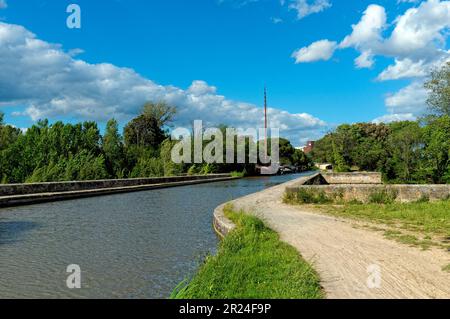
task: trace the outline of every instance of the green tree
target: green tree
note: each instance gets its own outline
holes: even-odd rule
[[[333,145],[333,156],[334,160],[333,162],[334,166],[334,170],[337,172],[347,172],[351,169],[350,168],[347,164],[344,157],[341,152],[338,148],[334,142]]]
[[[158,120],[148,115],[142,114],[136,118],[126,125],[124,132],[125,139],[125,143],[128,147],[133,145],[141,147],[147,147],[158,148],[159,146],[165,138],[164,132],[159,124]]]
[[[389,137],[387,147],[388,147],[389,157],[383,170],[389,180],[392,180],[404,183],[410,183],[423,181],[421,176],[419,167],[421,162],[421,158],[423,153],[422,130],[418,122],[398,122],[390,124],[392,133]]]
[[[422,169],[425,171],[425,175],[430,182],[437,183],[450,183],[450,116],[446,115],[436,119],[423,128],[424,152],[423,151],[425,164]]]
[[[425,88],[429,90],[429,96],[427,102],[429,106],[430,111],[434,114],[438,116],[446,115],[450,116],[450,62],[447,62],[441,69],[437,69],[432,72],[430,80],[425,84]]]
[[[162,128],[167,125],[170,125],[174,118],[177,112],[176,107],[170,105],[163,101],[161,101],[156,103],[148,102],[144,105],[143,109],[142,114],[148,117],[156,119],[158,126]]]
[[[163,163],[164,171],[164,175],[167,176],[173,176],[180,175],[183,173],[184,165],[182,164],[177,164],[172,161],[172,149],[177,142],[178,141],[171,141],[170,139],[166,139],[162,144],[161,146],[160,157]]]
[[[124,154],[124,150],[123,145],[122,138],[119,132],[118,122],[114,118],[108,121],[103,139],[102,149],[105,155],[106,164],[109,172],[111,176],[118,177],[123,177]]]

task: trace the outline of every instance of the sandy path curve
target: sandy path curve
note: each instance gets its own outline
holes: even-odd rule
[[[349,298],[354,299],[369,298],[383,298],[387,299],[402,298],[450,298],[450,273],[444,272],[441,267],[450,263],[450,254],[442,250],[435,249],[427,251],[401,244],[384,238],[382,234],[368,230],[354,228],[349,221],[305,211],[298,207],[293,207],[283,204],[281,199],[286,187],[297,184],[303,180],[302,178],[233,201],[233,205],[237,208],[252,212],[266,221],[270,227],[279,233],[282,240],[295,247],[307,261],[313,264],[321,277],[323,286],[328,298],[335,299]],[[377,270],[380,270],[381,279],[379,287],[373,288],[373,283],[377,286]],[[369,289],[368,280],[372,285]]]

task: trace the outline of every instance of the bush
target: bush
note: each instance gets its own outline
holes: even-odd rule
[[[369,203],[376,204],[390,204],[394,203],[399,193],[393,190],[384,189],[382,190],[372,192],[369,196]]]
[[[45,166],[36,168],[30,177],[26,179],[27,183],[60,181],[69,181],[92,180],[104,179],[109,177],[106,167],[103,155],[96,156],[86,151],[82,151],[74,156],[69,156],[69,159],[62,158],[57,162],[51,162]]]
[[[160,158],[140,158],[137,164],[134,168],[131,174],[131,178],[138,178],[159,177],[164,176],[164,164]]]
[[[317,191],[309,189],[304,188],[300,188],[297,192],[288,192],[285,194],[284,201],[285,203],[298,204],[324,204],[331,203],[334,201],[326,195],[324,191]]]

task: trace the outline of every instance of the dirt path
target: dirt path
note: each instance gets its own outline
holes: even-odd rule
[[[281,239],[298,249],[304,258],[314,265],[321,277],[323,286],[329,298],[335,299],[350,298],[450,298],[450,273],[444,272],[441,267],[450,263],[450,254],[442,250],[436,250],[423,251],[417,248],[407,246],[384,238],[382,234],[364,229],[353,228],[351,222],[344,220],[309,212],[283,204],[281,200],[285,187],[300,182],[296,180],[237,200],[233,203],[236,208],[251,211],[265,220],[271,228],[280,233]],[[378,288],[369,288],[368,280],[377,287],[377,269],[380,270],[381,280]]]

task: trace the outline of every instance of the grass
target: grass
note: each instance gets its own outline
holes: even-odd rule
[[[446,237],[450,237],[450,201],[440,201],[436,202],[397,203],[383,205],[377,204],[354,205],[350,204],[341,206],[337,206],[321,207],[326,211],[334,215],[345,217],[351,217],[378,223],[386,223],[392,225],[396,225],[406,230],[420,231],[429,235],[441,236]]]
[[[305,188],[301,188],[296,192],[289,192],[285,193],[284,198],[284,202],[290,204],[326,204],[331,203],[334,201],[326,195],[324,191],[318,191]]]
[[[242,178],[246,177],[247,173],[245,170],[242,172],[234,171],[230,173],[231,177],[238,178]]]
[[[414,203],[367,204],[352,204],[348,203],[343,205],[324,205],[316,206],[320,211],[335,216],[354,219],[377,224],[382,224],[386,227],[384,235],[386,237],[408,245],[417,246],[427,249],[431,246],[438,246],[444,248],[450,248],[450,200],[433,202],[429,202],[422,200]]]
[[[189,283],[183,282],[173,292],[171,298],[176,299],[320,299],[324,296],[316,273],[310,265],[302,259],[298,252],[292,247],[280,241],[278,234],[265,226],[263,222],[257,218],[240,212],[235,212],[232,207],[226,207],[225,214],[238,226],[221,243],[217,255],[208,257],[195,276]]]
[[[386,189],[381,189],[383,190],[375,191],[369,195],[369,203],[374,204],[390,204],[394,203],[398,195],[398,193],[394,191]]]
[[[361,204],[363,203],[355,199],[345,202],[343,190],[338,189],[331,193],[326,193],[322,190],[306,188],[300,188],[295,192],[286,192],[284,196],[284,202],[288,204]],[[394,203],[398,195],[397,191],[386,189],[379,190],[376,190],[369,195],[368,202],[372,204],[390,204]],[[425,199],[420,199],[420,202],[430,201]]]
[[[450,273],[450,264],[447,265],[442,268],[443,271],[448,272]]]

